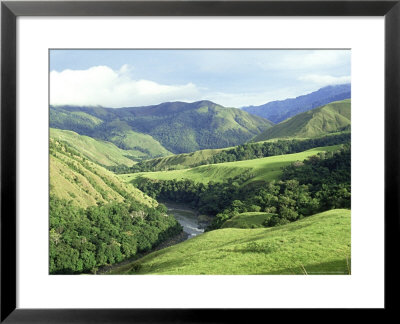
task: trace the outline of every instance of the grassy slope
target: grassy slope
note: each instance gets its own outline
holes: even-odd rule
[[[72,200],[76,205],[84,208],[99,203],[104,203],[114,201],[123,201],[124,199],[120,192],[125,192],[137,201],[150,206],[158,204],[155,201],[133,186],[124,183],[112,173],[100,166],[73,153],[66,152],[63,145],[51,137],[50,142],[55,149],[50,149],[50,187],[51,193],[61,198]]]
[[[232,149],[236,147],[225,147],[227,148],[215,149],[208,149],[196,151],[189,153],[185,153],[173,155],[151,159],[144,161],[146,167],[149,167],[153,171],[179,170],[197,166],[202,165],[209,164],[205,162],[212,157],[224,151]],[[307,140],[312,138],[304,138],[288,137],[286,138],[276,138],[258,142],[256,143],[249,143],[252,144],[262,145],[266,142],[276,142],[280,140],[291,140],[302,141]],[[318,137],[314,137],[314,139],[319,138],[323,138],[331,136],[343,134],[348,132],[341,131],[341,132],[330,133]]]
[[[138,152],[135,157],[142,159],[148,159],[154,157],[171,155],[172,153],[165,148],[156,140],[150,135],[144,134],[130,130],[126,130],[122,131],[116,131],[111,134],[107,139],[115,144],[120,147]]]
[[[275,156],[257,159],[233,162],[205,165],[189,169],[168,171],[148,172],[144,172],[120,175],[123,180],[128,182],[136,179],[141,176],[153,179],[164,180],[175,180],[189,179],[198,182],[208,183],[210,181],[220,182],[228,178],[235,177],[248,170],[254,175],[250,181],[269,181],[278,179],[281,173],[281,168],[296,161],[301,161],[310,156],[318,154],[320,152],[334,150],[340,146],[332,146],[316,148],[299,153]]]
[[[222,151],[231,148],[225,148],[223,149],[209,149],[201,150],[190,153],[185,153],[164,157],[157,158],[146,161],[146,165],[150,166],[156,170],[160,170],[173,168],[180,169],[187,168],[202,162],[219,153]]]
[[[106,115],[110,113],[107,109],[96,107],[92,108],[98,116],[96,117],[88,112],[69,110],[74,108],[62,107],[50,107],[50,125],[55,129],[69,130],[80,134],[87,135],[96,139],[111,142],[120,148],[127,150],[127,154],[137,159],[147,159],[155,157],[170,155],[171,153],[160,144],[159,142],[149,135],[133,131],[127,123],[118,119],[107,123],[102,120]]]
[[[351,225],[350,210],[339,209],[320,213],[286,225],[271,228],[253,229],[237,229],[233,228],[221,229],[205,233],[187,241],[150,254],[139,260],[119,268],[113,273],[160,274],[301,274],[306,273],[311,274],[350,274],[351,238]]]
[[[328,133],[336,132],[350,126],[351,122],[351,99],[334,102],[326,105],[297,115],[282,122],[268,129],[255,137],[252,141],[255,142],[276,138],[294,137],[303,138],[310,138],[322,135]]]
[[[264,227],[263,225],[264,221],[268,220],[273,214],[264,212],[245,212],[247,213],[242,213],[232,218],[227,220],[222,226],[222,228],[253,228]]]
[[[119,148],[114,144],[106,141],[97,140],[88,136],[80,135],[72,131],[50,128],[50,137],[65,142],[78,151],[93,161],[106,166],[124,165],[131,166],[136,163],[130,158],[144,157],[145,154],[136,150],[123,150]]]

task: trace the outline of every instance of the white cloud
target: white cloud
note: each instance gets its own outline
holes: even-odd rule
[[[325,69],[333,68],[338,66],[342,66],[350,62],[350,58],[351,52],[348,50],[318,50],[310,51],[295,50],[291,51],[277,51],[276,55],[270,58],[266,61],[262,61],[258,62],[258,65],[265,70],[295,70]]]
[[[342,84],[351,82],[351,77],[349,76],[343,76],[337,77],[329,75],[325,75],[309,74],[310,75],[305,75],[298,78],[298,80],[303,81],[312,82],[319,85],[319,86],[332,85]]]
[[[181,101],[190,102],[207,99],[227,107],[239,107],[251,105],[260,105],[275,100],[280,100],[309,93],[327,85],[341,84],[350,82],[350,76],[334,77],[328,72],[313,73],[314,71],[299,73],[291,78],[292,84],[278,87],[272,87],[267,83],[263,89],[256,91],[243,88],[236,92],[230,91],[219,91],[213,88],[200,87],[191,82],[183,84],[162,84],[149,80],[135,78],[135,68],[129,65],[123,65],[116,71],[107,66],[96,66],[83,70],[65,70],[61,72],[54,71],[50,72],[50,101],[52,105],[79,105],[112,107],[116,108],[142,106],[157,104],[168,101]],[[308,53],[309,63],[318,61],[320,65],[325,60],[325,56],[318,57],[319,53]]]
[[[133,67],[124,64],[117,72],[106,66],[98,66],[92,67],[86,70],[65,70],[61,72],[53,71],[50,72],[50,103],[53,105],[99,105],[107,107],[119,107],[136,106],[156,104],[167,101],[192,101],[200,98],[200,91],[193,83],[189,83],[182,85],[165,85],[147,80],[136,80],[131,77]]]

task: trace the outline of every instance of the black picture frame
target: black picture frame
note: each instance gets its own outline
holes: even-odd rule
[[[385,310],[395,310],[397,305],[393,297],[399,280],[394,263],[398,252],[391,253],[392,246],[396,244],[400,226],[399,216],[400,206],[399,183],[400,175],[399,170],[400,144],[399,140],[400,118],[400,0],[385,1],[284,1],[166,1],[5,1],[1,3],[1,296],[1,314],[0,321],[6,323],[161,323],[237,322],[243,314],[254,319],[265,316],[265,310],[223,309],[203,310],[185,309],[16,309],[17,292],[16,279],[16,161],[16,34],[16,19],[20,16],[385,16],[385,21]]]

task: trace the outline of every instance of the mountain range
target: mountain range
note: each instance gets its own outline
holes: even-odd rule
[[[254,106],[242,107],[243,110],[255,115],[263,117],[275,123],[279,123],[293,116],[298,114],[324,105],[334,101],[337,101],[351,98],[351,84],[343,84],[341,85],[335,85],[324,87],[314,92],[294,98],[286,99],[287,100],[274,101],[258,106]]]
[[[204,149],[229,147],[244,143],[274,125],[268,120],[236,108],[227,108],[209,101],[201,101],[193,103],[169,102],[151,106],[127,108],[80,107],[74,106],[50,106],[50,127],[60,129],[73,131],[81,135],[86,135],[96,139],[111,142],[121,149],[142,152],[140,158],[149,158],[169,155],[173,153],[184,153]]]

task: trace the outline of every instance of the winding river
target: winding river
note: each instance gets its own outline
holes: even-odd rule
[[[168,209],[168,213],[173,215],[177,221],[181,224],[183,228],[183,232],[175,237],[168,239],[152,250],[144,253],[138,254],[131,258],[115,264],[101,267],[96,274],[106,274],[115,271],[124,266],[134,261],[139,259],[147,254],[152,252],[158,250],[174,245],[203,233],[205,229],[209,223],[209,218],[207,222],[207,216],[203,222],[199,221],[199,213],[195,210],[186,205],[176,203],[162,202]]]

